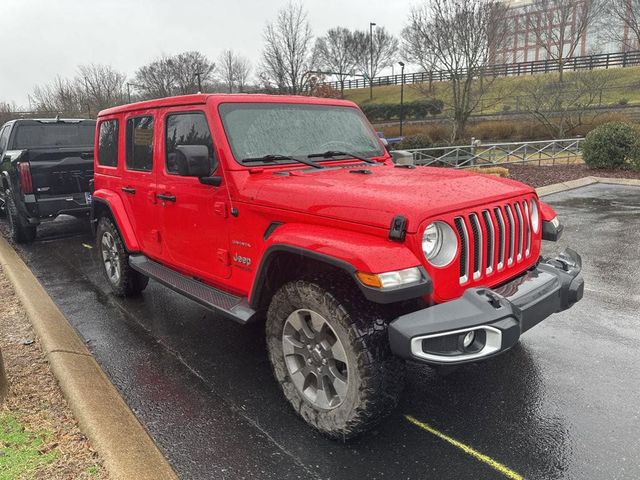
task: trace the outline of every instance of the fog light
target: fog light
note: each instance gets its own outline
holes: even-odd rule
[[[469,331],[464,337],[463,342],[463,346],[466,350],[469,346],[471,346],[475,339],[475,331]]]

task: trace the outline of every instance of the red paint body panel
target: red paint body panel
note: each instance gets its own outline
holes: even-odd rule
[[[553,220],[557,215],[556,213],[551,206],[544,202],[540,201],[539,203],[540,207],[541,220],[547,222]]]
[[[537,262],[541,243],[541,232],[532,235],[529,253],[513,265],[461,284],[459,277],[460,252],[448,267],[434,268],[424,258],[421,245],[422,235],[427,225],[436,219],[452,223],[455,218],[514,201],[537,200],[534,189],[515,181],[450,169],[431,168],[403,169],[394,167],[388,154],[375,159],[379,164],[365,166],[370,175],[353,174],[346,166],[362,163],[356,160],[337,160],[323,163],[327,168],[318,171],[299,164],[272,166],[244,166],[234,160],[217,107],[224,102],[295,103],[357,107],[353,102],[331,99],[258,95],[215,95],[175,97],[113,108],[100,113],[98,125],[105,119],[120,119],[119,166],[114,168],[95,165],[95,196],[111,204],[130,251],[139,251],[181,272],[238,295],[250,296],[264,252],[272,245],[287,245],[309,250],[347,262],[360,272],[379,273],[423,265],[434,282],[433,300],[440,302],[459,297],[468,288],[474,286],[495,286],[517,276]],[[165,119],[170,112],[200,111],[205,112],[219,165],[214,175],[223,177],[220,187],[202,185],[197,179],[172,175],[166,171],[164,145]],[[133,175],[124,168],[125,119],[143,114],[154,114],[154,168],[152,173]],[[389,240],[389,225],[397,214],[407,218],[407,236],[404,242]],[[136,207],[127,209],[128,198],[120,189],[135,180],[137,188],[147,189]],[[156,200],[155,194],[174,194],[178,200],[173,204]],[[274,222],[281,224],[265,241],[265,231]],[[546,205],[540,202],[542,219],[549,213]],[[289,175],[275,174],[285,170]],[[493,245],[495,255],[499,246]]]

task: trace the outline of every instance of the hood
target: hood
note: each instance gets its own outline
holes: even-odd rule
[[[459,170],[433,167],[419,167],[414,169],[398,168],[390,164],[331,167],[321,170],[293,170],[287,174],[265,170],[258,174],[252,174],[245,185],[250,202],[263,206],[291,210],[388,229],[394,216],[403,215],[408,219],[408,233],[416,232],[421,222],[442,214],[533,192],[531,187],[511,180]],[[366,171],[371,173],[365,174],[359,172]]]

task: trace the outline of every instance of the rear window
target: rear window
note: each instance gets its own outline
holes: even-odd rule
[[[101,123],[99,131],[98,160],[98,165],[116,167],[118,163],[118,120],[109,120]]]
[[[126,160],[126,166],[128,170],[151,171],[153,166],[153,116],[145,116],[127,119],[126,134],[127,139],[126,144],[127,149]]]
[[[17,125],[12,149],[42,148],[51,147],[92,147],[94,143],[95,129],[95,124],[52,123],[50,124],[43,123],[38,125]]]

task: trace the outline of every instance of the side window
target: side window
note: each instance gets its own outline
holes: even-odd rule
[[[171,174],[177,174],[178,170],[176,159],[176,147],[188,145],[202,145],[208,147],[211,169],[212,172],[215,168],[215,161],[212,137],[209,128],[205,115],[201,112],[196,112],[192,113],[181,113],[168,115],[166,123],[165,152],[166,150],[166,164],[167,172]]]
[[[118,120],[108,120],[101,122],[99,130],[98,159],[98,165],[114,167],[118,166]]]
[[[151,171],[153,167],[153,116],[144,116],[129,119],[127,120],[126,131],[126,166],[128,170]]]
[[[11,126],[7,125],[0,131],[0,154],[3,154],[7,149],[8,142],[10,131],[10,127]]]

